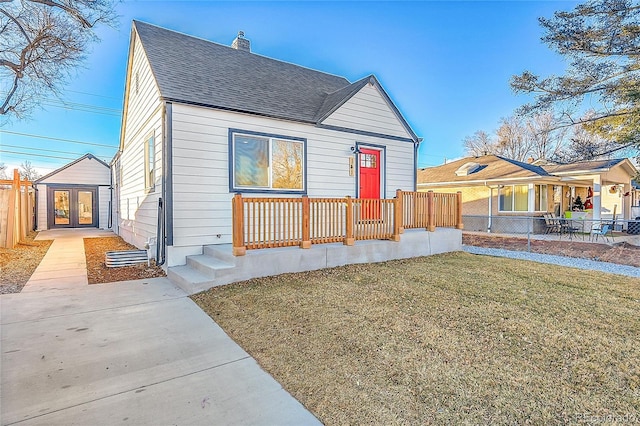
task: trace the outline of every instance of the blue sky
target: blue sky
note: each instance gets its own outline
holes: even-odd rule
[[[494,131],[500,118],[509,115],[528,98],[513,95],[508,83],[511,76],[528,69],[544,75],[562,73],[565,67],[563,59],[540,42],[542,33],[537,20],[540,16],[550,17],[554,11],[571,9],[578,3],[566,1],[473,1],[348,2],[336,1],[312,2],[124,1],[117,6],[121,24],[116,28],[102,27],[97,30],[102,42],[94,45],[84,65],[64,86],[61,95],[66,107],[52,95],[42,97],[42,109],[35,111],[28,120],[3,123],[0,135],[0,161],[13,168],[28,159],[43,175],[88,152],[108,162],[117,151],[131,20],[137,19],[223,44],[229,45],[239,30],[244,30],[254,53],[343,76],[353,82],[371,73],[375,74],[418,135],[424,138],[419,154],[419,167],[442,164],[444,160],[464,156],[463,139],[477,130]],[[24,135],[44,136],[50,139],[30,137]]]

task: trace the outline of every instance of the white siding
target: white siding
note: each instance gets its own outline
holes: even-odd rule
[[[63,169],[58,172],[39,182],[45,184],[63,184],[98,185],[110,185],[110,169],[102,163],[94,159],[86,158],[79,162]]]
[[[231,243],[231,199],[233,194],[229,192],[228,133],[231,128],[307,139],[307,188],[309,197],[332,197],[355,196],[356,177],[349,175],[349,158],[353,156],[350,148],[357,143],[384,146],[386,150],[386,182],[382,183],[387,198],[394,198],[396,189],[413,190],[414,179],[413,143],[359,135],[319,128],[309,125],[190,106],[173,104],[173,161],[174,245],[168,252],[168,266],[184,263],[184,253],[197,253],[204,244]]]
[[[394,136],[406,138],[411,138],[411,137],[376,87],[371,85],[367,84],[356,94],[322,122],[322,124]]]
[[[108,225],[108,221],[110,210],[110,204],[111,192],[110,188],[105,186],[98,187],[98,208],[99,212],[98,223],[98,227],[102,229],[107,229],[109,224]]]
[[[121,170],[121,184],[118,188],[117,206],[119,211],[117,229],[119,234],[127,241],[141,248],[148,239],[156,235],[157,217],[157,203],[161,193],[162,171],[162,109],[159,92],[143,49],[139,39],[135,36],[129,59],[130,63],[127,77],[128,85],[126,96],[126,115],[124,119],[123,149],[119,159]],[[155,189],[148,194],[145,189],[144,168],[144,143],[153,134],[155,141]]]

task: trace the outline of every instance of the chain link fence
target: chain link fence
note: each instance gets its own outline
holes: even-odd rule
[[[539,216],[503,216],[463,215],[464,231],[490,235],[526,238],[529,248],[531,240],[546,240],[609,243],[628,242],[635,245],[640,245],[640,216],[632,220],[608,219],[604,218],[597,220],[587,218],[581,219],[558,218],[551,215]]]

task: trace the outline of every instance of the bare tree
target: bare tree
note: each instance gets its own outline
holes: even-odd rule
[[[19,117],[29,112],[36,104],[36,97],[49,93],[57,94],[61,86],[71,73],[83,60],[90,43],[97,40],[94,30],[97,23],[116,24],[115,0],[0,0],[0,115]]]
[[[467,154],[473,156],[480,156],[484,155],[497,154],[497,145],[494,139],[487,133],[484,131],[480,130],[475,132],[472,136],[467,136],[463,141]]]
[[[532,145],[530,135],[525,124],[522,119],[516,116],[501,119],[501,124],[497,132],[498,141],[497,142],[497,150],[498,154],[511,159],[519,161],[526,161],[530,154]]]
[[[565,137],[567,130],[563,128],[558,128],[556,119],[551,111],[546,111],[527,118],[515,115],[501,119],[500,126],[493,137],[484,131],[476,131],[473,136],[465,137],[464,144],[467,154],[477,156],[490,154],[497,155],[520,161],[525,161],[531,157],[537,159],[548,159],[555,158],[566,143]]]
[[[529,138],[531,146],[530,156],[536,159],[550,159],[556,157],[565,143],[566,128],[562,127],[558,129],[558,123],[554,115],[551,111],[547,111],[535,115],[526,121],[527,130],[529,134]]]
[[[30,161],[26,160],[21,164],[19,171],[21,179],[25,179],[31,181],[33,181],[37,179],[41,176],[39,172],[33,167]]]
[[[0,180],[4,180],[8,179],[7,172],[7,167],[4,163],[0,163]]]

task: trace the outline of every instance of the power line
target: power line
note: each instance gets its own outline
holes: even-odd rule
[[[39,151],[43,151],[61,154],[80,155],[76,152],[71,152],[56,150],[52,150],[39,148],[35,148],[20,146],[13,145],[7,144],[3,144],[2,147],[6,147],[31,150]]]
[[[94,113],[116,117],[120,117],[122,113],[122,110],[118,108],[105,107],[96,105],[87,104],[72,102],[61,99],[55,99],[42,97],[37,99],[40,101],[41,105],[62,108],[69,110]],[[93,96],[97,96],[112,99],[117,99],[109,97],[82,92],[75,92],[78,93],[82,93]],[[3,95],[8,92],[0,91]]]
[[[122,111],[118,109],[105,107],[94,106],[86,104],[75,103],[50,99],[42,99],[41,105],[67,109],[68,110],[83,112],[88,112],[118,117],[121,115]]]
[[[105,98],[105,99],[122,100],[119,98],[96,94],[86,92],[78,91],[67,89],[66,92],[69,92],[81,94],[98,97]]]
[[[74,160],[77,158],[64,157],[56,156],[52,156],[41,154],[35,154],[19,152],[0,149],[0,152],[3,153],[17,154],[35,157],[52,158],[57,159],[70,160]]]
[[[46,136],[30,134],[18,132],[9,131],[5,130],[0,130],[0,133],[5,133],[10,134],[27,137],[58,141],[77,144],[95,146],[111,148],[117,148],[117,146],[112,145],[100,144],[88,142],[79,141],[67,139],[50,137]]]

